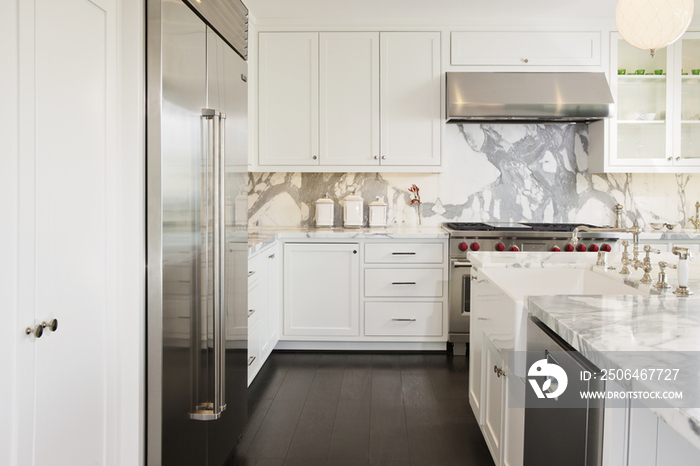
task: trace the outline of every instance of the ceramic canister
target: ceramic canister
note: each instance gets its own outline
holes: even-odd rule
[[[334,223],[334,204],[333,200],[329,199],[327,193],[326,196],[327,197],[318,199],[315,203],[315,223],[317,227],[332,227]]]
[[[349,228],[359,228],[363,226],[363,217],[364,199],[360,196],[353,193],[347,196],[343,199],[344,215],[344,227]]]
[[[369,204],[369,227],[386,227],[388,206],[377,197],[373,202]]]

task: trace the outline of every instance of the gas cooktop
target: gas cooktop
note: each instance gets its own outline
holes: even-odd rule
[[[527,222],[519,223],[491,222],[477,223],[479,222],[453,222],[445,224],[446,229],[463,232],[468,231],[478,232],[479,231],[525,231],[552,232],[572,232],[578,226],[597,227],[594,225],[579,223],[531,223]]]

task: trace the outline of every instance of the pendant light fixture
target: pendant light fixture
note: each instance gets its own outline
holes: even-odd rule
[[[681,37],[688,27],[692,19],[694,10],[694,0],[619,0],[616,10],[616,24],[619,32],[627,43],[637,48],[650,51],[652,58],[655,54],[655,51],[671,44]]]

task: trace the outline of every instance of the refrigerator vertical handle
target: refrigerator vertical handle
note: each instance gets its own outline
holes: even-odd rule
[[[219,229],[219,265],[220,269],[219,278],[219,293],[216,298],[219,299],[219,324],[218,328],[219,336],[219,341],[218,350],[220,355],[219,360],[219,378],[217,382],[219,387],[219,406],[220,412],[226,409],[225,389],[226,347],[226,318],[227,316],[225,276],[226,266],[226,228],[225,207],[226,183],[225,130],[226,114],[220,111],[218,121],[218,132],[219,140],[218,149],[219,179],[217,195],[218,197],[219,220],[216,228]]]
[[[223,125],[222,115],[219,111],[212,109],[202,109],[202,118],[213,123],[207,126],[207,140],[212,141],[211,147],[213,158],[213,247],[213,308],[213,329],[214,337],[213,354],[214,358],[213,391],[213,401],[205,403],[196,407],[195,411],[190,413],[190,419],[206,421],[218,419],[226,408],[224,393],[225,349],[225,309],[224,280],[225,256],[225,193],[224,189],[225,169]],[[212,128],[211,139],[208,131]]]

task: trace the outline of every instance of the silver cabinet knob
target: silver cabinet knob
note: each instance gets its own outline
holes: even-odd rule
[[[677,156],[676,159],[676,161],[680,161],[680,156]]]
[[[36,338],[40,338],[43,334],[43,326],[41,325],[37,325],[33,330],[31,327],[27,327],[24,334],[29,335],[33,334]]]
[[[269,254],[269,259],[273,259],[275,258],[275,254],[274,253],[270,255]]]
[[[523,60],[524,63],[529,63],[529,59],[526,58],[524,59]]]
[[[48,328],[51,332],[55,332],[58,328],[58,320],[56,319],[52,319],[49,323],[43,322],[41,324],[43,328]]]
[[[672,157],[670,156],[668,156],[667,159],[668,161],[672,161]]]
[[[382,160],[386,160],[386,156],[385,155],[381,157]]]
[[[379,156],[375,155],[374,158],[376,160],[380,159],[379,158]]]
[[[317,158],[317,156],[315,155],[312,157],[315,161]]]

